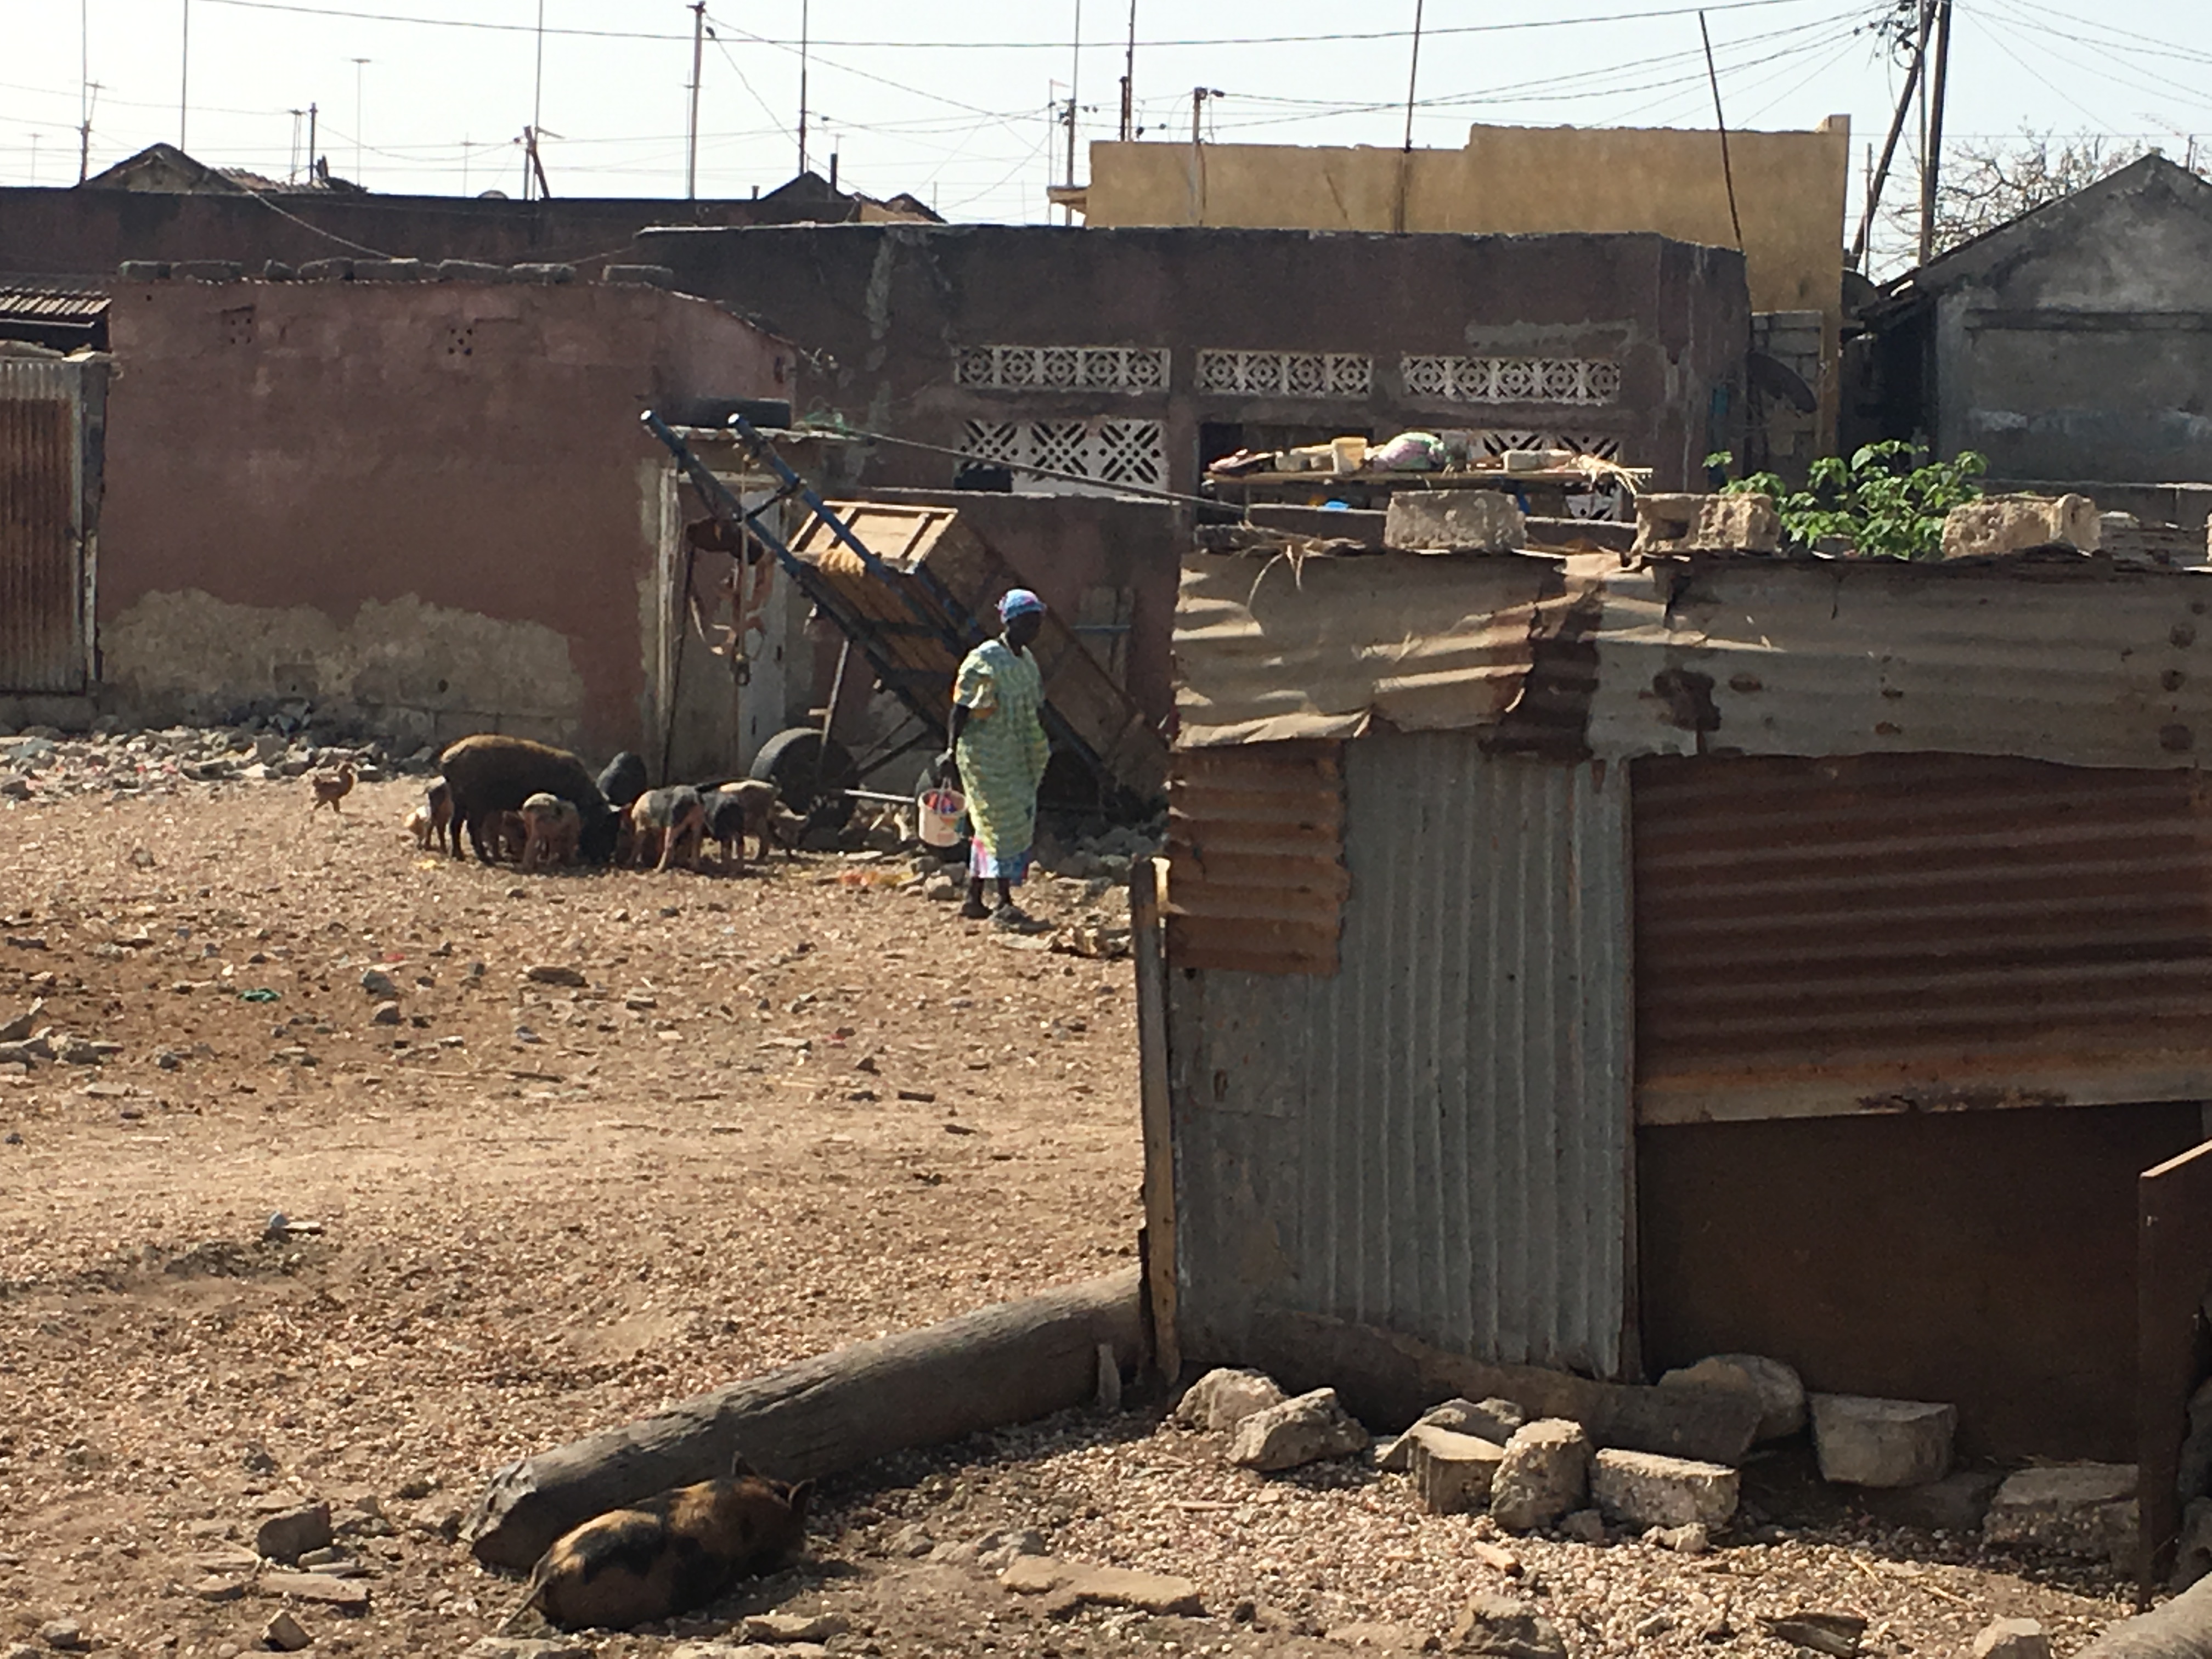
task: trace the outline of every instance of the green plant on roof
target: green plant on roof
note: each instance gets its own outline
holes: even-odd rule
[[[1978,478],[1986,470],[1986,459],[1968,450],[1948,461],[1932,460],[1925,447],[1894,439],[1863,447],[1848,459],[1827,456],[1812,464],[1806,489],[1794,491],[1771,471],[1727,483],[1723,493],[1768,495],[1775,503],[1786,540],[1792,547],[1808,548],[1830,538],[1846,544],[1861,556],[1909,559],[1933,558],[1940,555],[1943,521],[1952,508],[1981,498]],[[1723,451],[1707,458],[1708,468],[1724,471],[1733,462],[1733,454]]]

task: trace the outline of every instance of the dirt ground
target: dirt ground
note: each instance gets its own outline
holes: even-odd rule
[[[533,876],[419,854],[398,829],[418,784],[362,784],[341,823],[299,784],[170,781],[119,799],[98,791],[0,806],[0,1023],[44,1000],[37,1024],[112,1049],[94,1063],[0,1066],[0,1655],[61,1620],[112,1655],[220,1656],[257,1650],[278,1601],[240,1557],[264,1512],[310,1498],[337,1506],[370,1598],[365,1613],[294,1605],[318,1655],[458,1655],[499,1623],[516,1594],[453,1540],[459,1517],[500,1463],[831,1346],[1123,1267],[1134,1255],[1139,1159],[1129,964],[1019,947],[904,887],[908,863],[811,855],[744,875]],[[804,1561],[670,1632],[592,1636],[577,1649],[616,1659],[676,1653],[769,1607],[840,1615],[833,1653],[1331,1652],[1433,1646],[1472,1593],[1509,1589],[1544,1606],[1575,1653],[1797,1652],[1758,1621],[1807,1607],[1868,1617],[1867,1653],[1955,1652],[1992,1615],[2041,1617],[2065,1653],[2123,1609],[2109,1572],[1987,1560],[1970,1546],[1838,1515],[1753,1529],[1694,1559],[1635,1540],[1515,1540],[1515,1581],[1469,1550],[1488,1521],[1420,1516],[1403,1479],[1350,1463],[1267,1480],[1224,1465],[1218,1440],[1160,1426],[1165,1399],[1139,1394],[1118,1413],[1076,1413],[829,1482]],[[979,1540],[1025,1531],[1058,1556],[1188,1575],[1203,1591],[1203,1619],[1095,1609],[1054,1620],[975,1565]],[[1062,920],[1111,912],[1105,883],[1041,882],[1031,907]],[[582,989],[526,980],[532,965],[580,969]]]

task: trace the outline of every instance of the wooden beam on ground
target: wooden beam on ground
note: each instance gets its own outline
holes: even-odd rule
[[[738,1452],[762,1474],[790,1480],[842,1472],[893,1452],[936,1444],[1091,1402],[1099,1388],[1099,1346],[1109,1346],[1126,1376],[1146,1363],[1139,1269],[1136,1269],[963,1315],[925,1328],[854,1345],[682,1402],[649,1419],[612,1428],[509,1465],[495,1474],[463,1534],[482,1563],[526,1570],[554,1540],[582,1521],[662,1490],[724,1474]]]

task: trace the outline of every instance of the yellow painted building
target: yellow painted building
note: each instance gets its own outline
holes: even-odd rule
[[[1742,247],[1753,312],[1820,313],[1820,441],[1833,442],[1850,146],[1849,117],[1832,115],[1813,131],[1730,132],[1726,171],[1718,133],[1710,131],[1474,126],[1464,150],[1326,148],[1148,142],[1093,143],[1088,188],[1069,193],[1091,227],[1190,226],[1493,234],[1648,231],[1695,243]]]

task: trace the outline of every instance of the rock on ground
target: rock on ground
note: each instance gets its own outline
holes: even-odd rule
[[[2051,1659],[2051,1650],[2048,1636],[2038,1620],[2005,1617],[1993,1621],[1975,1635],[1970,1651],[1972,1659]]]
[[[2007,1478],[1993,1497],[1982,1528],[1985,1543],[2025,1547],[2124,1565],[2133,1558],[2137,1530],[2136,1465],[2089,1463],[2021,1470]]]
[[[1449,1646],[1451,1651],[1496,1659],[1567,1659],[1567,1647],[1554,1626],[1531,1604],[1504,1595],[1479,1595],[1471,1600],[1453,1628]]]
[[[1490,1507],[1491,1518],[1507,1531],[1528,1531],[1550,1525],[1569,1512],[1584,1506],[1591,1453],[1589,1442],[1580,1425],[1564,1419],[1550,1419],[1526,1425],[1510,1438],[1492,1481]]]
[[[597,1650],[591,1644],[574,1639],[519,1638],[489,1635],[480,1638],[462,1651],[462,1659],[592,1659]]]
[[[1349,1455],[1365,1449],[1370,1442],[1366,1430],[1344,1410],[1334,1389],[1323,1388],[1288,1400],[1245,1417],[1236,1427],[1227,1452],[1230,1462],[1264,1473],[1282,1471],[1320,1461]]]
[[[1479,1402],[1456,1398],[1442,1402],[1425,1412],[1413,1426],[1432,1425],[1459,1434],[1478,1437],[1501,1448],[1527,1420],[1526,1413],[1514,1401],[1492,1398]],[[1385,1472],[1405,1472],[1411,1467],[1412,1444],[1403,1435],[1377,1464]]]
[[[1224,1431],[1235,1429],[1243,1420],[1258,1412],[1281,1404],[1287,1398],[1275,1381],[1256,1370],[1224,1367],[1208,1371],[1188,1389],[1174,1410],[1174,1422],[1205,1431]]]
[[[1049,1557],[1024,1557],[1013,1562],[1000,1577],[1001,1584],[1014,1594],[1042,1595],[1069,1608],[1084,1604],[1123,1606],[1158,1615],[1201,1613],[1202,1607],[1197,1586],[1188,1578],[1062,1560]]]
[[[1595,1454],[1589,1479],[1590,1492],[1597,1508],[1607,1519],[1642,1527],[1672,1528],[1694,1524],[1710,1528],[1723,1527],[1733,1517],[1739,1500],[1739,1472],[1725,1466],[1619,1449],[1605,1449]]]
[[[1754,1436],[1759,1442],[1784,1437],[1802,1431],[1807,1421],[1807,1395],[1801,1379],[1792,1366],[1757,1354],[1724,1354],[1708,1357],[1694,1364],[1667,1372],[1660,1378],[1660,1386],[1717,1386],[1746,1389],[1758,1396],[1762,1413]]]
[[[1953,1405],[1836,1395],[1814,1395],[1809,1401],[1816,1454],[1822,1478],[1829,1482],[1882,1487],[1910,1486],[1936,1480],[1948,1471],[1958,1412]]]
[[[330,1546],[334,1536],[329,1504],[318,1503],[271,1515],[261,1522],[256,1533],[255,1550],[261,1558],[289,1564],[297,1561],[301,1555]]]
[[[276,1651],[295,1652],[311,1645],[314,1638],[289,1611],[280,1611],[267,1621],[263,1632],[263,1642],[265,1647]]]

